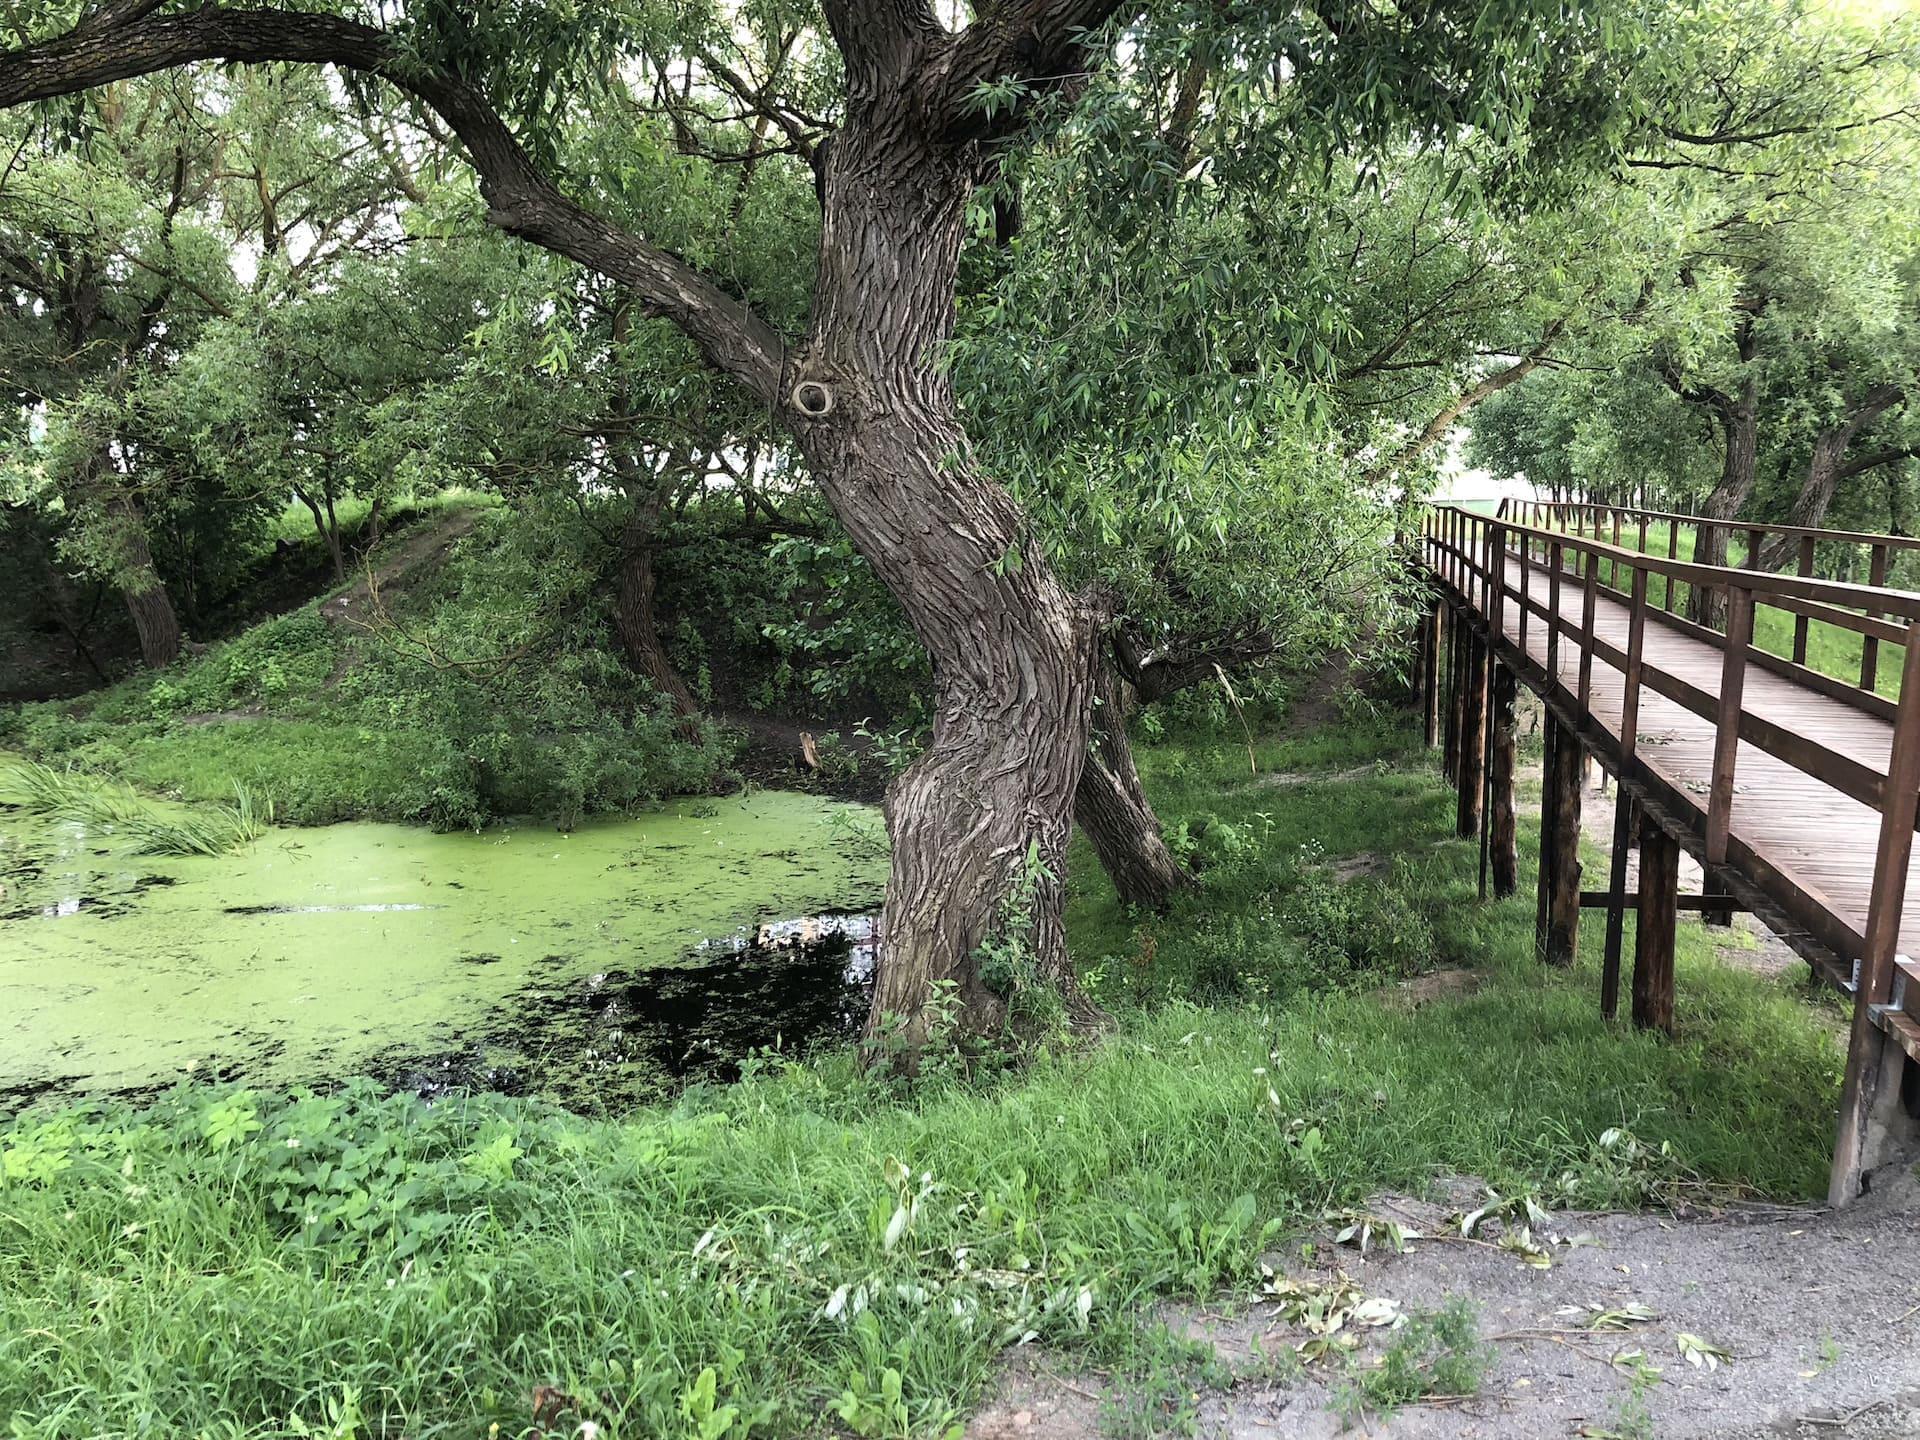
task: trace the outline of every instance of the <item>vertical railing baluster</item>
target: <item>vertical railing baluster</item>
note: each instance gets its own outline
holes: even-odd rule
[[[1792,658],[1795,664],[1805,665],[1807,660],[1810,620],[1803,613],[1795,618]],[[1801,536],[1797,568],[1798,575],[1804,578],[1812,577],[1815,559],[1815,536],[1811,533]]]
[[[1561,543],[1557,539],[1549,542],[1550,571],[1548,585],[1548,622],[1546,670],[1548,689],[1558,685],[1559,669],[1558,657],[1562,624],[1560,613],[1563,565],[1565,558]]]
[[[1529,529],[1520,533],[1520,572],[1518,646],[1522,660],[1526,659],[1529,653],[1527,646],[1531,620],[1530,578],[1533,567],[1533,535]]]
[[[1707,814],[1706,839],[1707,888],[1710,893],[1717,884],[1713,871],[1726,863],[1748,648],[1752,640],[1754,617],[1754,594],[1748,587],[1730,583],[1727,596],[1727,629],[1721,640],[1723,653],[1718,715]]]
[[[1674,612],[1676,593],[1676,583],[1674,577],[1670,574],[1663,578],[1663,608],[1668,615]],[[1681,527],[1677,521],[1668,521],[1669,537],[1667,555],[1669,561],[1677,560],[1680,531]]]
[[[1506,558],[1508,529],[1503,525],[1490,526],[1487,549],[1489,557],[1490,595],[1488,605],[1489,629],[1490,633],[1489,644],[1496,654],[1498,645],[1503,637]]]
[[[1875,636],[1863,637],[1860,687],[1870,693],[1876,688],[1879,641]],[[1884,588],[1887,576],[1889,548],[1886,544],[1875,544],[1872,549],[1868,584],[1873,588]],[[1866,614],[1877,619],[1880,612],[1868,610]]]
[[[1582,711],[1586,710],[1590,701],[1597,600],[1599,557],[1597,551],[1587,551],[1586,558],[1581,628],[1582,641],[1577,696]]]
[[[1757,528],[1750,528],[1748,532],[1749,550],[1747,569],[1754,571],[1762,570],[1763,531]]]
[[[1486,571],[1483,581],[1483,613],[1491,606],[1495,556],[1493,548],[1494,528],[1492,520],[1483,520],[1483,528],[1485,532],[1482,543],[1486,559]]]
[[[1623,782],[1632,774],[1637,736],[1637,715],[1641,685],[1642,659],[1646,613],[1647,571],[1635,565],[1631,582],[1629,636],[1624,683],[1620,731],[1621,766],[1620,777]]]

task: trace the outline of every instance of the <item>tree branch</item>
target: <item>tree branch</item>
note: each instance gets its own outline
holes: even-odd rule
[[[1037,99],[1075,87],[1087,74],[1088,56],[1082,36],[1097,29],[1123,8],[1124,0],[1013,0],[990,7],[949,44],[920,81],[931,123],[951,141],[991,139],[1013,133],[1026,123]],[[1023,88],[1018,98],[991,113],[975,98],[981,85],[1000,80],[1019,81]]]
[[[1376,482],[1426,451],[1444,437],[1465,413],[1494,394],[1518,382],[1539,365],[1563,330],[1566,322],[1564,317],[1555,320],[1546,327],[1536,345],[1516,362],[1484,378],[1440,410],[1416,437],[1372,469],[1368,476],[1368,483]]]
[[[8,108],[204,60],[330,64],[381,77],[436,112],[462,141],[479,180],[491,225],[554,251],[631,287],[650,313],[671,320],[693,340],[707,361],[771,404],[778,394],[785,345],[771,325],[677,256],[605,221],[565,195],[534,163],[490,103],[472,85],[406,57],[385,31],[326,15],[214,5],[176,15],[143,14],[124,22],[112,18],[109,6],[99,28],[82,27],[60,38],[0,54],[0,108]]]
[[[1838,472],[1841,479],[1849,478],[1920,455],[1920,444],[1888,448],[1868,453],[1846,463]]]

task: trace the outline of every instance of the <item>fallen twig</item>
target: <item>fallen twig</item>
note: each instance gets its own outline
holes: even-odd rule
[[[1884,1397],[1866,1403],[1839,1417],[1826,1417],[1810,1415],[1802,1415],[1794,1417],[1797,1423],[1845,1428],[1862,1415],[1872,1410],[1889,1403],[1889,1397]]]

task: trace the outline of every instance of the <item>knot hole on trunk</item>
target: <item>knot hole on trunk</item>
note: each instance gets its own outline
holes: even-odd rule
[[[803,380],[794,385],[790,397],[793,407],[805,416],[814,419],[823,419],[833,411],[836,401],[833,390],[827,385],[817,380]]]

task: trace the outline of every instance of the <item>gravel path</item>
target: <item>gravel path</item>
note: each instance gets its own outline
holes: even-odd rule
[[[1348,1431],[1407,1440],[1535,1440],[1561,1436],[1626,1440],[1916,1440],[1920,1425],[1920,1181],[1898,1169],[1882,1173],[1868,1197],[1846,1211],[1770,1206],[1687,1219],[1661,1213],[1553,1217],[1557,1233],[1592,1239],[1558,1251],[1551,1269],[1535,1269],[1496,1247],[1423,1240],[1405,1254],[1367,1255],[1323,1242],[1287,1269],[1294,1277],[1326,1281],[1342,1270],[1366,1291],[1411,1308],[1436,1308],[1455,1296],[1471,1300],[1496,1357],[1477,1398],[1456,1403],[1411,1406]],[[1343,1371],[1317,1364],[1291,1380],[1267,1379],[1258,1358],[1295,1344],[1305,1332],[1275,1322],[1270,1305],[1167,1311],[1166,1320],[1213,1347],[1247,1379],[1200,1399],[1197,1435],[1245,1440],[1323,1439],[1344,1433],[1332,1401]],[[1021,1352],[1006,1363],[999,1392],[965,1432],[970,1440],[1145,1434],[1136,1402],[1106,1376],[1073,1372],[1065,1359]],[[1648,1306],[1659,1317],[1616,1333],[1586,1333],[1563,1306]],[[1382,1195],[1372,1207],[1435,1234],[1460,1196],[1434,1202]],[[1685,1362],[1676,1343],[1682,1331],[1702,1337],[1734,1356],[1711,1371]],[[1661,1374],[1638,1394],[1612,1357],[1638,1349]],[[1364,1365],[1385,1346],[1384,1332],[1369,1331],[1354,1363]]]

